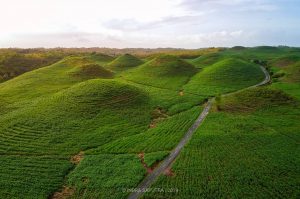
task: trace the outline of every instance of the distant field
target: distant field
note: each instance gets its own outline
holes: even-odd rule
[[[270,47],[265,46],[252,48],[237,47],[226,49],[178,50],[166,49],[156,50],[136,49],[117,51],[106,49],[78,49],[26,50],[22,51],[15,49],[0,50],[0,125],[0,198],[126,198],[129,194],[128,190],[134,188],[171,152],[199,115],[208,99],[217,96],[210,113],[170,169],[153,184],[151,188],[175,189],[179,192],[152,192],[144,194],[142,198],[298,198],[300,182],[298,177],[300,160],[299,141],[300,90],[299,49],[286,47]],[[272,84],[260,88],[244,89],[262,81],[265,77],[259,65],[265,66],[272,76]],[[225,98],[222,94],[242,90]]]

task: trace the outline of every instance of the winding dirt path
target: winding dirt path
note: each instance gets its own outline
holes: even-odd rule
[[[154,182],[164,171],[170,167],[177,157],[182,149],[187,143],[191,138],[193,134],[200,125],[201,125],[208,114],[214,100],[214,98],[212,98],[206,103],[205,107],[202,112],[191,127],[189,129],[179,143],[165,159],[155,168],[153,172],[148,175],[144,179],[138,186],[135,190],[136,190],[136,192],[132,192],[128,197],[128,199],[137,199],[144,194],[147,190]],[[266,84],[270,82],[271,79],[269,74],[267,70],[262,66],[260,66],[261,69],[265,75],[265,79],[261,82],[255,85],[251,86],[247,88],[246,89],[261,86]],[[240,89],[242,90],[236,91],[222,95],[222,96],[226,96],[231,95],[234,93],[239,92],[244,89]]]

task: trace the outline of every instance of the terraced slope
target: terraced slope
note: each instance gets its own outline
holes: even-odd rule
[[[264,78],[264,74],[261,70],[259,66],[239,59],[230,58],[218,62],[204,69],[196,75],[183,87],[184,91],[201,95],[215,96],[216,95],[233,91],[248,87],[262,81]]]
[[[152,60],[134,69],[125,72],[122,75],[125,79],[139,83],[147,85],[156,86],[161,88],[178,89],[188,81],[197,71],[194,66],[179,58],[175,56],[167,55],[160,55]]]

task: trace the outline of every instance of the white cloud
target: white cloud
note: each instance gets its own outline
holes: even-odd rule
[[[265,0],[150,0],[80,0],[0,0],[0,47],[38,47],[42,46],[49,47],[64,46],[68,47],[83,46],[130,47],[198,47],[213,46],[250,45],[255,42],[255,38],[265,34],[264,31],[271,29],[276,29],[273,34],[278,34],[280,28],[286,31],[300,31],[286,27],[286,23],[281,23],[279,27],[276,16],[272,17],[272,13],[280,11],[277,1]],[[255,30],[259,30],[257,34],[249,34]]]

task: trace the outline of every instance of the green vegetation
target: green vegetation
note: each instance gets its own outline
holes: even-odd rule
[[[134,56],[129,54],[125,54],[118,57],[114,60],[108,64],[108,67],[113,70],[116,71],[121,71],[143,64],[143,61],[138,58]]]
[[[12,74],[0,84],[0,198],[54,198],[62,195],[66,198],[126,198],[132,188],[136,187],[175,147],[202,111],[204,102],[211,97],[215,97],[214,106],[202,125],[193,136],[172,167],[168,176],[162,175],[152,188],[178,189],[178,192],[152,192],[145,194],[145,198],[298,198],[299,194],[299,152],[299,133],[300,97],[298,48],[280,47],[265,47],[247,48],[238,46],[230,49],[220,49],[216,48],[193,50],[171,49],[104,49],[93,48],[87,49],[4,49],[0,50],[0,74]],[[269,71],[273,73],[271,85],[260,88],[244,89],[262,81],[265,77],[259,65],[254,63],[264,63]],[[221,95],[232,91],[239,91],[229,95]]]
[[[178,89],[188,81],[197,71],[194,66],[175,56],[169,55],[161,55],[134,69],[128,71],[122,74],[122,77],[131,81],[147,85],[156,86],[162,88]]]
[[[300,161],[299,152],[299,113],[300,115],[299,103],[297,104],[281,91],[262,88],[243,91],[231,96],[226,96],[221,106],[223,111],[216,111],[209,114],[204,123],[198,130],[190,142],[182,152],[172,168],[174,176],[170,177],[162,175],[159,179],[152,187],[162,187],[166,190],[177,188],[179,192],[155,192],[147,193],[144,198],[264,198],[297,198],[299,194],[299,179],[295,178],[299,172],[299,166]]]
[[[86,78],[88,79],[93,78],[112,78],[114,74],[113,72],[106,69],[101,66],[100,66],[96,64],[88,64],[84,65],[81,65],[69,71],[70,75]]]
[[[75,170],[70,173],[68,180],[69,185],[76,188],[75,193],[71,196],[74,198],[84,198],[88,199],[93,198],[125,198],[128,193],[126,190],[131,188],[135,185],[141,180],[142,180],[146,172],[139,160],[137,155],[131,154],[100,154],[98,155],[90,155],[86,156],[82,162],[77,166]]]
[[[45,66],[52,64],[63,58],[66,55],[62,53],[54,51],[55,52],[46,52],[40,51],[26,52],[28,51],[22,52],[16,52],[12,50],[0,50],[0,82],[2,82],[13,78],[28,71],[29,71]]]
[[[206,54],[202,56],[196,58],[192,60],[191,59],[191,63],[195,65],[200,68],[204,68],[205,67],[213,64],[223,59],[221,58],[224,58],[224,55],[220,52],[216,53],[214,53]]]
[[[193,77],[191,79],[184,87],[184,91],[191,93],[196,93],[200,95],[204,95],[213,96],[217,94],[230,92],[254,85],[260,82],[264,79],[264,75],[259,66],[239,59],[230,58],[218,62],[204,69],[199,73]]]

